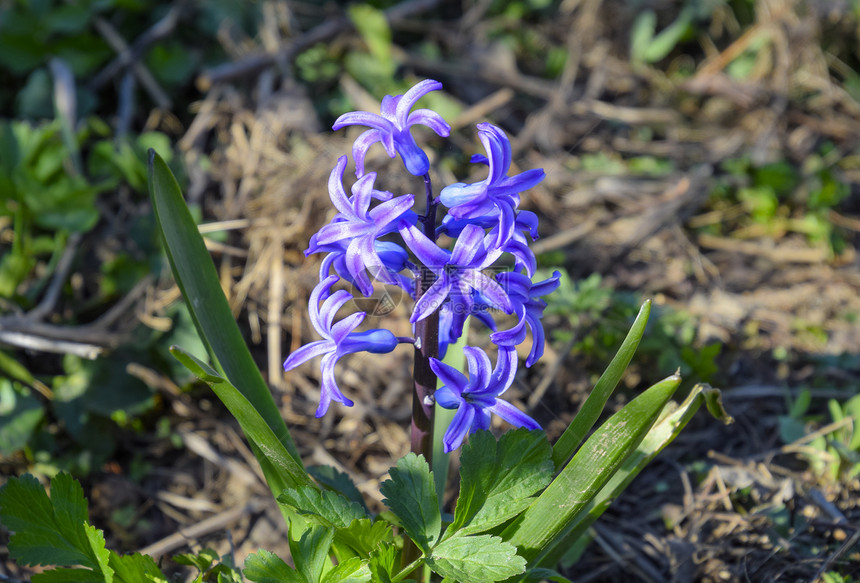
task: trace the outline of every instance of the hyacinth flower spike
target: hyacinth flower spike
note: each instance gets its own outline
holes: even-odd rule
[[[450,215],[457,219],[477,219],[489,216],[496,217],[499,226],[497,242],[498,246],[504,245],[513,235],[516,217],[516,211],[520,201],[519,193],[533,187],[543,180],[545,175],[543,169],[532,169],[513,176],[508,176],[512,156],[511,145],[506,135],[500,128],[488,123],[477,124],[480,139],[488,155],[476,155],[470,160],[474,163],[481,163],[489,165],[489,174],[485,180],[471,184],[457,183],[444,187],[439,197],[442,204],[448,207]]]
[[[414,323],[424,319],[440,308],[449,296],[454,311],[469,314],[474,302],[472,290],[477,290],[491,305],[508,313],[512,313],[513,307],[502,285],[481,271],[494,263],[503,252],[499,249],[488,248],[484,230],[474,224],[464,227],[451,252],[442,249],[427,238],[416,226],[405,223],[400,224],[400,233],[409,248],[424,266],[435,274],[436,280],[417,301],[410,321]]]
[[[490,336],[491,341],[500,346],[515,347],[524,341],[526,336],[526,325],[531,331],[533,340],[531,349],[526,361],[527,368],[531,366],[543,355],[545,338],[541,319],[547,303],[539,297],[549,294],[559,287],[560,272],[555,271],[552,277],[537,283],[533,283],[530,278],[520,273],[506,272],[497,275],[498,280],[507,291],[514,308],[514,312],[518,318],[518,323],[512,328],[508,330],[493,332]]]
[[[448,453],[459,447],[467,434],[480,430],[489,429],[491,414],[495,414],[514,426],[540,430],[540,425],[529,416],[499,397],[511,384],[515,376],[517,365],[517,356],[514,348],[500,347],[496,367],[492,371],[490,360],[484,351],[477,348],[466,346],[464,350],[468,365],[469,373],[468,379],[458,370],[436,359],[429,360],[432,370],[445,385],[435,392],[437,404],[448,409],[456,409],[456,413],[443,437],[444,450]]]
[[[321,366],[322,376],[320,402],[316,412],[316,417],[322,417],[326,412],[332,400],[351,407],[354,403],[341,392],[335,380],[334,369],[337,360],[344,355],[362,351],[374,353],[389,353],[396,347],[399,341],[390,330],[376,329],[358,333],[352,333],[366,316],[365,312],[354,313],[336,323],[333,322],[336,312],[353,298],[347,290],[339,290],[330,294],[331,287],[339,280],[337,276],[331,275],[319,283],[312,292],[309,301],[309,315],[312,326],[324,339],[303,346],[291,354],[284,363],[285,370],[290,370],[317,356],[322,356]],[[327,296],[320,307],[319,302],[323,296]]]
[[[418,124],[427,126],[440,136],[447,137],[450,133],[450,125],[437,113],[428,109],[420,109],[410,112],[418,100],[430,92],[443,88],[440,82],[428,79],[418,83],[402,95],[394,96],[386,95],[382,101],[380,114],[365,112],[351,112],[341,115],[332,126],[335,131],[350,125],[366,126],[370,128],[357,138],[353,146],[353,155],[356,165],[356,177],[364,176],[364,160],[369,149],[375,142],[381,142],[389,156],[393,159],[399,153],[408,171],[415,176],[423,176],[429,172],[429,159],[423,150],[419,148],[411,134],[411,127]]]
[[[367,173],[352,186],[353,197],[348,197],[343,187],[343,174],[347,164],[347,156],[342,156],[330,175],[328,186],[330,198],[339,212],[335,219],[312,237],[306,255],[322,251],[342,252],[344,265],[350,276],[350,281],[354,282],[365,296],[369,296],[373,291],[371,283],[364,274],[365,270],[370,271],[373,276],[387,283],[395,284],[399,282],[390,271],[389,266],[378,251],[377,238],[395,230],[398,223],[404,220],[413,222],[417,219],[410,209],[414,203],[414,196],[410,194],[393,198],[391,194],[373,190],[376,173]],[[385,201],[371,209],[370,205],[372,198],[380,198]]]

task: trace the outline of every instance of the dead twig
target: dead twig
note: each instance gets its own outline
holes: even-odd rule
[[[352,28],[352,23],[348,17],[344,16],[339,18],[330,19],[298,37],[277,52],[252,55],[239,61],[218,66],[204,71],[197,79],[196,85],[202,91],[207,91],[217,84],[243,77],[255,75],[278,62],[289,62],[294,55],[317,43],[325,41],[339,33]],[[393,23],[436,6],[440,0],[410,0],[396,5],[384,11],[388,22]]]

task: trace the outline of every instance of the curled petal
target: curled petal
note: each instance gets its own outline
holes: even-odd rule
[[[349,315],[335,324],[331,328],[331,336],[333,341],[339,345],[346,339],[347,335],[351,332],[363,321],[366,316],[366,312],[358,312]]]
[[[408,114],[417,102],[429,92],[442,89],[442,83],[431,79],[425,79],[412,87],[402,96],[396,104],[395,113],[395,118],[402,128],[406,128],[408,121]]]
[[[326,412],[332,400],[339,402],[347,406],[353,406],[354,402],[345,397],[340,390],[336,382],[334,372],[334,368],[339,355],[335,353],[330,353],[323,357],[321,365],[322,378],[321,387],[321,396],[320,403],[316,412],[316,417],[322,417]]]
[[[284,364],[285,371],[289,371],[315,357],[323,354],[331,350],[331,343],[326,340],[321,340],[302,346],[288,356]]]
[[[393,143],[389,151],[388,144],[384,139],[385,133],[377,129],[371,129],[362,133],[355,141],[353,145],[353,159],[355,160],[356,168],[355,173],[357,178],[364,175],[364,163],[367,152],[372,145],[377,142],[382,142],[389,156],[393,158],[396,154],[393,148]]]
[[[370,172],[362,176],[355,182],[351,188],[354,197],[349,201],[352,209],[353,217],[359,220],[365,220],[374,191],[373,186],[377,175],[376,172]]]
[[[424,125],[431,128],[436,134],[442,137],[446,137],[450,135],[451,126],[438,114],[434,111],[427,109],[419,109],[410,113],[407,119],[407,126],[418,124]]]
[[[489,358],[483,350],[469,346],[465,346],[464,351],[468,366],[470,378],[469,381],[470,387],[483,387],[488,384],[491,373],[491,363]]]
[[[533,341],[532,342],[532,347],[525,363],[527,367],[531,367],[543,355],[545,342],[543,326],[538,317],[527,312],[526,319],[532,332]]]
[[[443,437],[444,451],[449,453],[460,446],[465,438],[471,427],[475,416],[475,409],[464,402],[457,410]]]
[[[516,346],[523,342],[526,338],[525,317],[525,308],[520,304],[514,307],[519,320],[515,326],[508,330],[494,332],[489,336],[492,342],[500,346]]]
[[[328,336],[328,331],[332,330],[332,323],[337,312],[342,307],[352,299],[352,295],[347,290],[338,290],[324,301],[322,307],[319,311],[319,318],[325,332],[319,332],[323,336]]]
[[[330,289],[339,278],[335,275],[330,275],[317,284],[310,295],[309,302],[309,317],[312,325],[317,332],[322,336],[327,337],[328,326],[326,326],[320,318],[320,312],[319,303],[322,298],[328,298],[330,294]]]
[[[358,125],[365,126],[386,132],[394,131],[394,125],[391,121],[380,115],[362,111],[358,112],[348,112],[338,117],[332,127],[334,131],[340,130],[344,127],[352,125]]]
[[[511,404],[501,399],[497,399],[494,405],[486,409],[490,412],[500,417],[515,427],[524,427],[530,430],[541,430],[540,425],[528,415],[521,411]]]
[[[512,347],[500,347],[497,359],[497,363],[491,378],[490,386],[495,387],[495,394],[499,395],[505,392],[512,383],[515,377],[517,368],[517,359],[516,350]]]
[[[463,392],[468,387],[469,383],[468,379],[460,371],[437,359],[431,357],[430,364],[432,370],[452,394],[452,399],[447,400],[451,403],[454,395],[460,400]]]

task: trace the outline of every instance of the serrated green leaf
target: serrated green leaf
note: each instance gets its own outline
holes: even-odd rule
[[[345,473],[339,471],[333,467],[329,466],[312,466],[306,469],[310,475],[320,484],[325,488],[336,492],[344,496],[349,500],[358,503],[366,510],[366,508],[363,497],[350,477]]]
[[[376,583],[390,583],[396,571],[396,562],[398,555],[397,548],[393,544],[378,547],[370,556],[369,565],[372,576],[372,580]]]
[[[366,518],[367,514],[359,504],[350,501],[338,493],[331,491],[321,491],[312,486],[304,486],[297,489],[287,489],[278,496],[278,502],[286,505],[299,514],[317,522],[324,526],[345,529],[355,520]]]
[[[69,474],[61,473],[51,479],[51,499],[36,478],[27,474],[19,478],[10,478],[0,490],[0,520],[13,534],[8,545],[10,556],[22,565],[54,565],[67,566],[78,565],[91,569],[109,583],[112,579],[113,572],[108,565],[110,553],[106,550],[102,532],[88,524],[87,505],[81,486]]]
[[[365,518],[353,521],[346,529],[338,529],[335,534],[335,542],[348,546],[361,557],[369,557],[372,552],[385,543],[389,544],[393,543],[393,533],[391,525],[378,517],[375,523],[371,519]]]
[[[461,583],[491,583],[509,578],[525,571],[526,560],[518,555],[514,546],[495,536],[487,535],[473,535],[447,539],[436,546],[426,561],[432,570],[443,577],[450,578]]]
[[[319,583],[326,563],[334,534],[333,529],[321,526],[316,526],[305,529],[299,541],[289,540],[291,554],[296,565],[296,569],[308,583]]]
[[[400,521],[401,525],[408,535],[425,553],[429,554],[430,547],[438,540],[441,529],[441,515],[438,504],[438,500],[434,485],[433,475],[424,457],[411,453],[398,461],[396,467],[389,469],[390,479],[381,484],[380,492],[386,497],[383,501]]]
[[[371,572],[367,561],[354,557],[341,562],[323,577],[322,583],[365,583],[371,581]]]
[[[284,561],[276,555],[266,550],[260,550],[259,552],[248,556],[245,561],[245,565],[243,572],[244,577],[251,581],[258,583],[307,583],[302,575],[292,568]]]
[[[141,582],[162,583],[169,583],[166,577],[160,570],[152,557],[138,553],[126,555],[120,555],[113,551],[110,551],[109,565],[114,571],[114,583],[137,583]]]
[[[454,520],[446,532],[446,538],[457,531],[457,535],[484,532],[514,517],[533,501],[531,497],[550,483],[554,472],[554,465],[551,458],[552,449],[543,432],[520,429],[505,433],[498,442],[489,431],[480,431],[470,436],[469,443],[462,449],[460,470],[461,480],[460,493],[455,507]]]

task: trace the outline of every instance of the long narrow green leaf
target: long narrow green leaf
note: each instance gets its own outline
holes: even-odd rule
[[[574,544],[636,477],[663,449],[677,437],[703,404],[711,403],[715,405],[711,411],[716,418],[727,424],[733,421],[719,402],[719,391],[704,384],[696,384],[683,403],[674,407],[667,406],[662,416],[649,431],[634,453],[627,458],[618,471],[586,506],[580,514],[578,519],[570,524],[567,531],[541,562],[548,567],[555,567],[559,561]],[[670,406],[676,403],[670,402]]]
[[[605,404],[623,375],[639,344],[644,333],[651,309],[651,300],[646,300],[642,306],[630,330],[618,351],[586,400],[582,407],[568,427],[553,446],[553,461],[558,471],[571,457],[595,423],[604,409]]]
[[[163,160],[151,149],[149,155],[149,189],[156,217],[164,239],[166,250],[174,275],[200,335],[209,350],[212,359],[232,385],[239,388],[240,393],[265,422],[298,466],[302,467],[299,454],[271,394],[256,365],[242,337],[220,285],[214,265],[184,200],[175,178]],[[272,491],[277,496],[284,487],[301,485],[295,479],[281,474],[278,468],[270,465],[268,455],[259,449],[258,444],[251,440],[251,445]],[[249,420],[238,419],[241,424],[249,425]]]
[[[513,523],[503,531],[502,538],[515,545],[531,567],[540,564],[543,556],[565,532],[570,524],[578,520],[581,512],[615,473],[627,457],[634,452],[680,383],[680,376],[673,375],[648,389],[629,403],[598,428],[538,499]]]
[[[304,485],[312,486],[313,482],[303,467],[288,451],[262,417],[240,391],[208,365],[180,348],[173,345],[170,349],[171,354],[196,376],[208,384],[236,419],[250,442],[256,445],[266,461],[291,483],[293,488]]]

